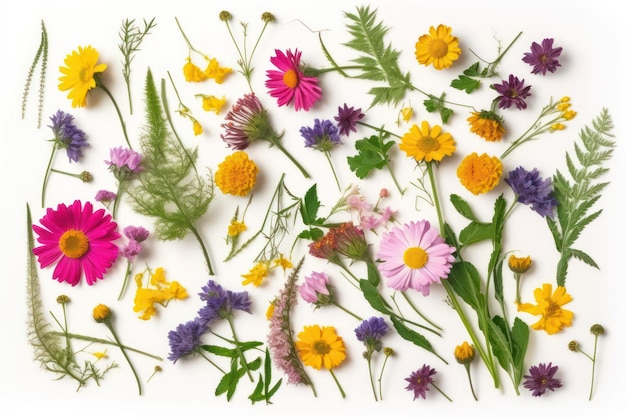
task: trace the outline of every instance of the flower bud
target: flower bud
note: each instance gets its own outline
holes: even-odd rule
[[[510,255],[508,261],[508,265],[510,270],[515,273],[520,274],[527,272],[530,267],[531,267],[532,263],[530,256],[524,257],[519,257],[519,258],[514,255]]]
[[[96,322],[101,323],[106,321],[110,319],[111,313],[109,307],[103,304],[98,304],[93,310],[93,317]]]
[[[472,362],[475,356],[474,348],[467,342],[463,342],[463,344],[456,346],[454,353],[455,358],[458,363],[463,364],[467,364]]]
[[[91,173],[87,171],[82,171],[80,175],[80,178],[82,182],[87,183],[91,182],[93,179],[93,177]]]
[[[56,300],[58,304],[65,304],[70,301],[69,297],[65,295],[59,295]]]
[[[568,349],[573,352],[577,352],[578,350],[578,343],[575,341],[570,341],[568,344]]]
[[[591,325],[590,332],[596,336],[603,335],[605,331],[602,325],[598,324]]]
[[[266,22],[266,23],[275,21],[275,17],[272,13],[268,12],[264,12],[261,17],[262,21]]]
[[[232,17],[232,15],[227,11],[221,11],[219,14],[219,19],[223,21],[227,21],[231,19]]]
[[[394,353],[393,349],[389,347],[385,347],[384,349],[383,347],[383,353],[384,353],[386,357],[392,356]]]

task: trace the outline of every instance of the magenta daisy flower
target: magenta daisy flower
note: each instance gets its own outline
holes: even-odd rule
[[[113,241],[119,238],[120,234],[116,230],[118,225],[112,221],[111,215],[105,213],[105,209],[100,209],[94,212],[92,204],[88,202],[83,205],[80,200],[76,200],[72,205],[59,204],[56,210],[49,208],[40,222],[43,227],[36,225],[32,226],[33,230],[38,236],[37,241],[42,245],[33,249],[33,253],[37,256],[42,269],[58,261],[53,273],[53,279],[63,282],[67,282],[73,286],[78,284],[84,272],[88,285],[93,285],[97,279],[102,279],[104,274],[114,263],[118,255],[119,248]]]
[[[284,53],[276,48],[275,55],[270,60],[279,70],[268,70],[266,73],[268,78],[265,83],[271,96],[278,99],[278,106],[288,105],[294,100],[296,112],[303,108],[306,112],[321,98],[321,90],[318,84],[318,78],[305,75],[301,66],[301,52],[296,49],[294,53],[289,49]]]
[[[379,266],[381,273],[388,278],[387,285],[394,289],[402,291],[412,288],[420,292],[424,295],[429,295],[431,283],[439,283],[448,276],[454,259],[455,247],[446,244],[444,240],[427,220],[417,222],[411,222],[400,227],[396,227],[383,234],[377,256],[382,262]]]
[[[541,43],[541,45],[536,42],[531,43],[531,52],[525,52],[522,61],[533,66],[531,73],[534,74],[540,74],[545,75],[547,71],[554,73],[559,66],[561,66],[558,60],[562,51],[562,47],[553,48],[553,43],[554,39],[550,38],[545,38]]]

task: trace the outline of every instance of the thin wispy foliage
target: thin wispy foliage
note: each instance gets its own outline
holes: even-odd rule
[[[43,110],[45,83],[45,79],[47,70],[48,50],[48,40],[47,31],[44,23],[42,19],[41,24],[41,41],[27,75],[23,95],[21,109],[21,116],[24,120],[28,96],[35,71],[37,66],[41,58],[41,65],[39,74],[40,78],[38,94],[38,110],[37,127],[39,128],[41,125]]]

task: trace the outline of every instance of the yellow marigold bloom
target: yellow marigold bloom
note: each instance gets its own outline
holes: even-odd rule
[[[470,344],[466,341],[461,345],[456,346],[454,353],[455,358],[458,363],[463,364],[471,363],[473,361],[475,354],[473,346],[469,345]]]
[[[566,293],[565,287],[558,286],[552,294],[552,285],[546,282],[542,287],[535,289],[534,296],[537,304],[523,303],[518,306],[518,311],[529,313],[541,317],[536,323],[531,326],[534,330],[543,330],[550,334],[555,334],[561,331],[565,327],[571,326],[574,313],[561,307],[572,301],[572,297]]]
[[[337,335],[335,327],[329,326],[321,327],[318,325],[305,326],[303,331],[298,334],[298,339],[295,343],[300,358],[304,364],[320,370],[322,366],[326,369],[330,370],[340,365],[346,359],[346,349],[343,339]]]
[[[226,101],[224,96],[220,99],[212,95],[197,94],[196,96],[202,98],[202,106],[203,110],[207,111],[212,111],[219,115],[223,106],[225,105]]]
[[[206,68],[204,72],[207,78],[211,78],[215,80],[216,83],[221,84],[225,79],[233,70],[230,68],[224,67],[220,67],[218,61],[214,58],[210,59]]]
[[[58,68],[63,75],[59,79],[60,82],[58,86],[60,91],[65,91],[70,90],[67,97],[72,100],[72,107],[85,107],[87,93],[97,86],[96,74],[102,72],[107,68],[107,64],[98,64],[99,54],[92,46],[80,47],[79,45],[78,51],[74,51],[66,56],[64,62],[66,66]]]
[[[252,283],[256,287],[260,286],[265,278],[269,275],[270,270],[268,262],[259,262],[254,265],[248,274],[240,275],[245,278],[241,285],[247,285]]]
[[[258,167],[248,156],[246,152],[242,151],[235,151],[224,159],[218,166],[215,176],[215,182],[218,188],[225,194],[230,194],[238,196],[246,196],[253,188],[256,182],[256,178],[258,171]]]
[[[464,187],[475,195],[483,194],[493,189],[499,183],[502,173],[502,164],[499,158],[490,156],[484,153],[479,156],[475,152],[465,157],[457,169],[457,175],[461,183]]]
[[[521,274],[527,272],[530,267],[531,267],[532,263],[530,256],[522,257],[517,257],[513,254],[508,257],[508,266],[511,271],[515,273]]]
[[[242,232],[248,229],[244,222],[240,222],[233,219],[228,227],[228,231],[227,234],[232,237],[237,236]]]
[[[428,162],[435,161],[440,161],[446,156],[452,155],[456,149],[455,143],[450,133],[442,133],[442,128],[436,125],[431,128],[427,121],[423,121],[421,129],[415,124],[411,127],[409,131],[403,135],[399,148],[405,152],[409,157],[413,157],[417,162],[424,161]]]
[[[201,124],[195,119],[193,119],[193,131],[195,136],[201,135],[203,132],[203,128]]]
[[[420,36],[415,46],[415,53],[417,61],[421,64],[427,66],[432,64],[435,69],[440,70],[450,67],[459,57],[461,53],[458,38],[451,35],[452,28],[441,24],[436,28],[431,26],[428,34]]]
[[[103,304],[98,304],[93,310],[93,317],[96,322],[103,322],[109,319],[111,315],[111,311],[110,311],[109,307]]]
[[[285,272],[285,270],[293,267],[293,265],[291,261],[283,256],[281,253],[279,258],[274,260],[274,267],[281,267]]]
[[[494,113],[489,111],[483,111],[481,112],[472,112],[472,115],[467,120],[470,125],[470,132],[476,134],[482,138],[489,142],[497,142],[501,141],[505,131],[504,127],[503,127],[501,118]]]
[[[191,59],[189,56],[186,63],[183,67],[183,72],[186,82],[202,82],[208,78],[204,71],[202,71],[199,67],[192,63]]]

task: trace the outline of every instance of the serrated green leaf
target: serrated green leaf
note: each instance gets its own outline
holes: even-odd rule
[[[306,192],[299,207],[302,220],[305,225],[310,225],[317,224],[317,214],[321,205],[321,204],[318,198],[317,189],[317,184],[313,184]]]
[[[367,138],[360,139],[355,142],[355,148],[359,151],[358,155],[346,157],[350,168],[354,172],[357,177],[362,179],[366,177],[372,169],[383,169],[388,163],[388,151],[395,143],[391,141],[385,142],[379,137],[375,135]]]
[[[480,85],[480,81],[469,77],[465,75],[460,75],[457,79],[453,79],[450,85],[454,88],[459,90],[464,91],[469,94],[476,90]]]
[[[577,259],[582,261],[588,265],[593,267],[597,269],[599,269],[598,265],[589,255],[582,251],[572,248],[570,250],[571,255]]]

